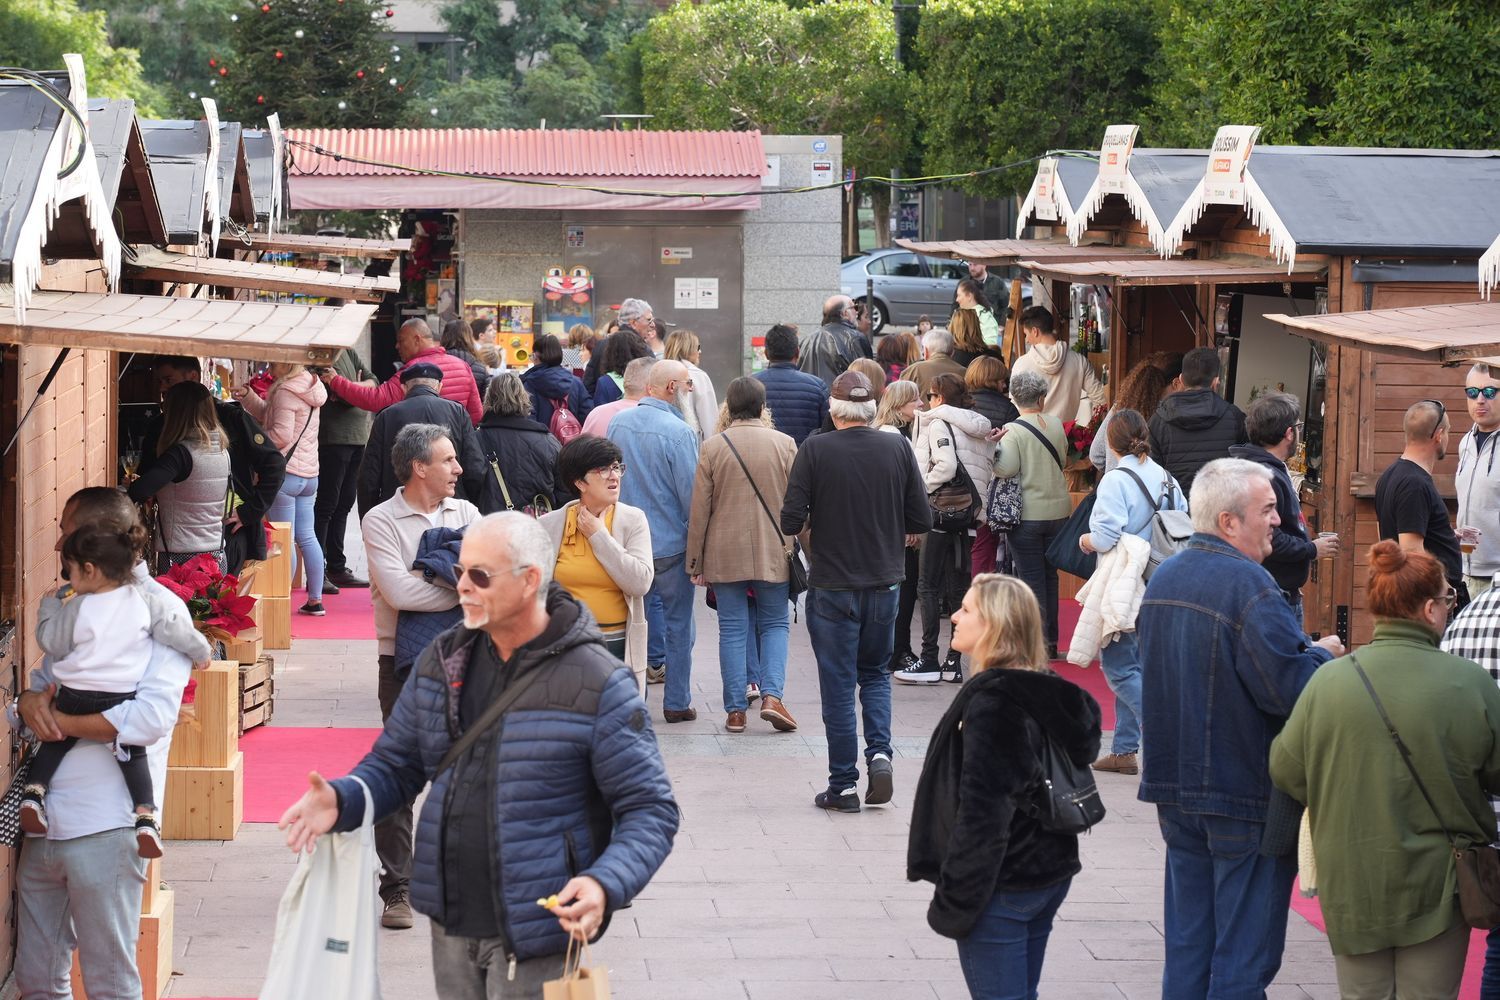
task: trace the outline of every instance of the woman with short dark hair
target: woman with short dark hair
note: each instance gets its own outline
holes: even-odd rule
[[[601,405],[621,399],[624,394],[624,371],[629,362],[638,358],[655,356],[650,347],[632,328],[622,326],[603,341],[599,348],[598,359],[598,377],[592,398],[593,405]]]
[[[563,349],[557,337],[545,333],[533,339],[532,364],[520,377],[532,400],[532,419],[544,427],[550,429],[555,411],[560,405],[570,410],[580,426],[594,404],[585,391],[581,380],[563,365]]]
[[[591,435],[580,435],[561,449],[557,461],[557,481],[578,498],[539,519],[558,553],[553,578],[590,610],[604,637],[606,648],[631,669],[643,696],[645,691],[646,649],[646,622],[644,600],[654,575],[649,526],[643,511],[619,501],[619,491],[625,470],[620,449],[613,441]]]

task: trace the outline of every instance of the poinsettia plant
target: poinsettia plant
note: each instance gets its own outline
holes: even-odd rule
[[[223,641],[236,636],[242,631],[255,625],[249,614],[256,602],[253,596],[239,594],[239,580],[235,575],[222,572],[214,555],[203,553],[157,577],[157,581],[184,601],[198,630],[211,641]]]
[[[1093,408],[1088,425],[1079,424],[1075,421],[1064,421],[1063,429],[1068,442],[1070,459],[1087,459],[1099,426],[1107,408],[1101,405]]]

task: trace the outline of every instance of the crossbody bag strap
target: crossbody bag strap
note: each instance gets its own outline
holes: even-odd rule
[[[1153,511],[1159,511],[1161,507],[1157,499],[1153,497],[1149,489],[1135,472],[1121,465],[1117,465],[1116,469],[1130,476],[1136,483],[1147,500]]]
[[[740,466],[751,486],[764,512],[773,525],[773,529],[777,536],[785,538],[781,531],[779,522],[773,514],[750,473],[746,464],[726,432],[720,435]],[[788,554],[792,550],[788,546]]]
[[[470,726],[448,750],[433,773],[433,779],[447,769],[500,719],[546,670],[538,667],[512,682],[497,699],[474,724]],[[482,637],[475,641],[488,641]]]
[[[515,507],[508,490],[507,485],[500,470],[498,460],[495,456],[491,455],[489,461],[493,475],[500,489],[508,511],[514,511]]]
[[[1350,659],[1353,666],[1375,706],[1415,783],[1432,812],[1454,852],[1459,850],[1456,840],[1443,822],[1442,818],[1434,801],[1416,769],[1409,750],[1396,729],[1366,673],[1359,663],[1355,655],[1351,652]]]
[[[1064,463],[1058,452],[1042,431],[1028,422],[1018,418],[1014,423],[1021,425],[1037,437],[1058,464],[1060,468],[1064,467]]]

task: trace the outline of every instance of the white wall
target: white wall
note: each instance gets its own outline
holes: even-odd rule
[[[1288,313],[1288,303],[1285,297],[1245,295],[1243,302],[1240,342],[1235,377],[1235,404],[1243,409],[1249,405],[1251,393],[1258,387],[1268,387],[1274,391],[1278,383],[1284,383],[1285,391],[1298,399],[1305,408],[1309,374],[1311,345],[1307,339],[1288,334],[1278,325],[1264,318],[1266,313]],[[1303,306],[1310,311],[1311,302]]]

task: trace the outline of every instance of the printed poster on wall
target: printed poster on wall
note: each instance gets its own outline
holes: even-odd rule
[[[1103,193],[1125,193],[1129,160],[1139,128],[1131,123],[1108,126],[1101,145],[1098,176],[1098,190]]]
[[[697,309],[697,280],[693,278],[675,278],[674,283],[674,308],[679,311]]]
[[[719,306],[719,278],[697,278],[696,283],[696,304],[695,308],[703,310],[717,310]]]
[[[1245,194],[1244,173],[1247,162],[1260,131],[1260,126],[1229,125],[1219,128],[1212,146],[1202,191],[1204,203],[1215,204],[1243,205]]]

